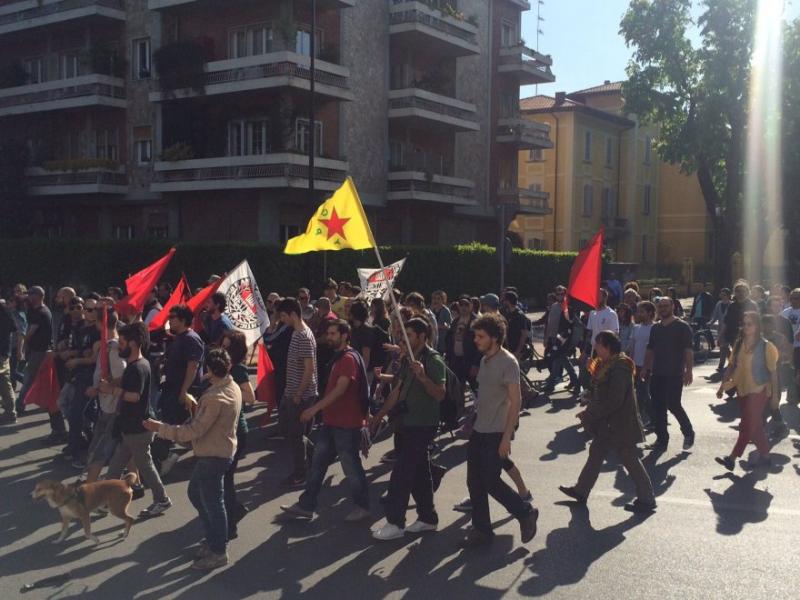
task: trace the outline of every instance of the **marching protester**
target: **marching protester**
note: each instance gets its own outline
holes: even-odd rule
[[[657,304],[658,322],[653,325],[648,342],[644,368],[641,372],[641,379],[646,380],[650,377],[651,416],[657,438],[652,448],[659,451],[666,450],[669,440],[667,425],[667,411],[671,412],[679,422],[684,438],[683,449],[689,449],[694,445],[695,434],[690,420],[681,403],[683,386],[691,385],[693,378],[693,367],[694,363],[691,327],[685,322],[675,317],[672,298],[661,296]]]
[[[407,532],[416,534],[438,529],[438,516],[434,506],[434,494],[429,451],[429,446],[435,436],[440,417],[439,404],[445,396],[445,365],[442,357],[429,346],[430,325],[427,320],[413,316],[405,325],[413,356],[405,356],[393,390],[378,413],[372,418],[370,427],[374,432],[380,422],[395,406],[399,405],[399,429],[397,433],[397,456],[390,478],[388,494],[385,505],[386,523],[381,527],[373,531],[373,538],[384,541],[400,538]],[[410,494],[414,498],[419,519],[406,528],[405,519]],[[407,351],[402,345],[402,353]]]
[[[300,417],[301,422],[308,423],[320,412],[322,413],[322,427],[318,430],[311,468],[307,478],[304,491],[296,504],[280,506],[282,510],[296,517],[311,520],[317,508],[318,496],[329,466],[338,457],[348,483],[355,506],[345,518],[345,522],[355,522],[370,518],[368,490],[366,477],[359,454],[362,438],[361,429],[366,417],[369,400],[365,366],[362,357],[349,344],[351,329],[349,324],[341,320],[327,323],[327,343],[335,349],[324,394],[320,400],[304,410]]]
[[[716,323],[718,328],[717,337],[717,343],[720,353],[719,361],[716,372],[706,378],[709,382],[719,382],[725,369],[725,365],[729,352],[729,341],[725,329],[725,318],[732,299],[732,292],[729,288],[724,288],[720,291],[719,300],[714,307],[707,325],[710,329]]]
[[[480,359],[480,355],[475,345],[472,324],[477,317],[473,312],[473,306],[468,296],[461,296],[458,301],[458,314],[455,320],[451,323],[446,335],[446,348],[445,352],[449,366],[462,383],[469,382],[474,390]]]
[[[201,337],[209,347],[219,347],[223,336],[227,332],[233,330],[233,325],[229,318],[225,313],[227,306],[227,300],[224,294],[220,292],[216,292],[205,302],[205,314],[203,320],[203,333]]]
[[[478,375],[479,398],[477,404],[477,417],[470,436],[467,451],[467,481],[472,509],[472,520],[473,528],[468,537],[469,542],[478,544],[490,542],[493,536],[488,500],[489,494],[520,522],[522,543],[527,543],[535,536],[539,511],[527,503],[501,479],[502,463],[511,455],[511,441],[517,425],[521,402],[520,374],[518,362],[514,355],[503,346],[507,330],[506,322],[501,316],[494,314],[479,317],[472,325],[477,348],[483,354]]]
[[[611,451],[615,453],[636,485],[637,498],[634,502],[625,506],[626,510],[636,513],[649,513],[656,509],[656,503],[651,481],[638,455],[636,445],[644,441],[644,435],[635,400],[634,385],[634,363],[622,351],[620,340],[613,331],[600,331],[594,339],[598,361],[592,374],[592,396],[585,409],[577,415],[586,431],[593,437],[588,458],[575,486],[559,488],[562,492],[580,503],[585,503],[598,477],[605,458]]]
[[[297,300],[293,298],[285,298],[277,305],[277,313],[280,320],[292,329],[291,340],[288,347],[285,388],[282,394],[279,417],[282,429],[285,433],[288,447],[291,455],[293,471],[284,479],[283,484],[290,487],[305,485],[307,468],[307,439],[305,434],[306,424],[301,421],[300,417],[303,411],[314,402],[318,393],[318,386],[316,357],[316,340],[311,330],[302,318],[302,310]]]
[[[619,333],[619,322],[617,314],[608,304],[609,291],[601,287],[598,298],[599,303],[597,309],[590,311],[587,326],[587,331],[591,344],[592,351],[594,350],[595,340],[600,331],[612,331],[615,333]]]
[[[435,318],[437,327],[437,336],[438,344],[436,348],[442,355],[446,350],[446,341],[447,333],[453,321],[453,316],[447,304],[447,294],[442,290],[437,290],[432,293],[430,309]]]
[[[200,398],[194,416],[187,424],[173,425],[152,419],[143,420],[144,427],[162,438],[181,443],[191,442],[196,461],[188,487],[189,499],[197,511],[204,529],[205,539],[197,551],[192,568],[199,570],[211,570],[226,565],[230,559],[227,553],[228,524],[224,501],[224,476],[230,467],[237,448],[236,426],[242,403],[241,391],[230,375],[231,359],[225,350],[218,348],[208,351],[204,364],[210,385]]]
[[[650,383],[647,378],[643,376],[646,360],[646,355],[656,311],[655,307],[651,301],[641,301],[637,307],[636,320],[629,342],[628,346],[625,350],[626,354],[634,361],[636,372],[635,388],[637,404],[640,416],[648,425],[651,420],[650,391]]]
[[[17,326],[10,309],[3,304],[0,308],[0,398],[3,410],[2,424],[14,424],[17,420],[14,393],[14,388],[10,364],[10,357],[12,353],[13,336],[17,331]]]
[[[736,458],[741,457],[748,443],[752,441],[756,446],[757,454],[749,464],[753,466],[762,466],[770,464],[769,452],[770,448],[763,425],[762,415],[771,398],[780,394],[777,365],[780,353],[773,343],[764,339],[762,333],[760,312],[746,311],[742,316],[742,325],[740,333],[734,344],[728,369],[717,392],[717,397],[721,399],[726,391],[735,390],[741,414],[738,439],[729,456],[717,457],[716,461],[730,471],[734,470]]]

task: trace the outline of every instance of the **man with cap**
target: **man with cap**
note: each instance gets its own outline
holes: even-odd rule
[[[500,299],[496,294],[492,293],[484,294],[480,299],[481,314],[488,313],[495,313],[499,312],[500,304]]]

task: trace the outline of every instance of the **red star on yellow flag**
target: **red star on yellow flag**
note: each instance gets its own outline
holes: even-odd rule
[[[320,219],[320,222],[326,226],[327,230],[327,239],[331,239],[333,236],[338,235],[345,239],[347,239],[344,232],[344,225],[351,219],[339,217],[334,206],[330,219]]]

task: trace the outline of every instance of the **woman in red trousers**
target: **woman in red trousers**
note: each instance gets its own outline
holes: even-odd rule
[[[761,318],[757,312],[745,312],[743,316],[741,332],[735,343],[731,361],[717,393],[717,398],[722,398],[725,392],[735,389],[740,408],[741,416],[738,439],[730,455],[723,457],[717,457],[716,461],[730,471],[734,469],[736,458],[741,457],[748,443],[752,441],[756,447],[758,454],[750,463],[751,467],[769,465],[769,445],[763,424],[763,414],[773,394],[780,394],[777,367],[779,352],[775,345],[763,338],[761,330]]]

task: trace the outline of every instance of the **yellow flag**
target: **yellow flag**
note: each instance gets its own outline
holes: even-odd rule
[[[288,240],[284,253],[289,254],[300,254],[314,251],[352,249],[358,250],[375,247],[375,242],[355,186],[352,180],[349,176],[339,189],[319,207],[310,220],[305,233]]]

